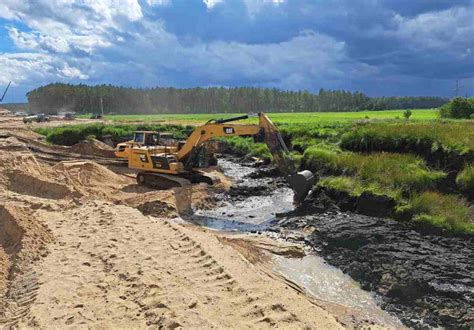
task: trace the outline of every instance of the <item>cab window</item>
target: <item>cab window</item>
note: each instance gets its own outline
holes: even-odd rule
[[[159,141],[159,134],[148,134],[146,138],[145,144],[148,145],[158,145]]]
[[[135,133],[134,136],[134,142],[141,143],[143,143],[144,137],[144,133]]]

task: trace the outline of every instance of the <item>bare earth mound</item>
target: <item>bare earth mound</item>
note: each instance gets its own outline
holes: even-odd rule
[[[90,140],[85,140],[78,143],[70,147],[71,152],[80,154],[85,155],[96,156],[110,158],[114,158],[115,156],[113,148],[106,144],[98,140],[94,139],[88,139]]]
[[[16,170],[8,173],[9,181],[9,190],[13,191],[20,194],[32,196],[49,199],[60,199],[70,197],[79,197],[80,195],[76,192],[75,192],[66,185],[54,182],[44,180],[29,174]]]

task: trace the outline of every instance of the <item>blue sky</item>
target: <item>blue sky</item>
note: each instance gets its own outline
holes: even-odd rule
[[[1,0],[0,5],[0,88],[13,81],[12,88],[4,102],[17,102],[25,100],[25,92],[49,82],[63,82],[97,84],[105,83],[137,87],[154,86],[192,87],[197,86],[253,86],[317,92],[320,88],[358,90],[373,96],[410,95],[427,95],[452,96],[456,79],[460,81],[460,93],[474,95],[474,0],[242,0]]]

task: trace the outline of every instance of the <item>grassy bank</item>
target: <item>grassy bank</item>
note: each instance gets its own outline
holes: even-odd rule
[[[373,123],[362,125],[356,125],[348,132],[342,135],[341,140],[341,147],[348,150],[360,152],[388,151],[392,152],[411,153],[420,155],[439,167],[448,166],[459,169],[466,163],[474,161],[474,120],[467,120],[465,121],[408,122],[410,123],[389,122],[381,123]]]
[[[395,190],[407,193],[436,187],[436,184],[446,177],[446,174],[440,171],[434,171],[429,169],[422,158],[413,155],[389,153],[357,154],[350,152],[336,152],[318,147],[310,147],[304,152],[303,159],[303,166],[315,172],[323,170],[331,174],[343,174],[353,176],[359,178],[364,181],[391,190]]]

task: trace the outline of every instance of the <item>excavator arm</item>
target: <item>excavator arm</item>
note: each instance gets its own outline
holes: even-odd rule
[[[265,135],[265,141],[273,157],[274,161],[279,169],[285,177],[288,183],[294,192],[294,203],[299,204],[304,201],[313,186],[315,182],[315,177],[313,173],[307,170],[299,172],[296,171],[295,165],[290,153],[278,129],[270,119],[263,113],[259,113],[259,126],[262,128]]]
[[[294,200],[295,204],[300,204],[307,196],[315,181],[314,175],[309,171],[296,172],[295,165],[278,129],[268,117],[263,113],[259,113],[259,125],[247,124],[228,124],[232,121],[249,118],[247,116],[243,116],[227,119],[210,121],[204,125],[195,129],[178,152],[177,157],[179,161],[183,161],[192,155],[193,151],[200,147],[207,141],[215,137],[234,136],[251,136],[263,133],[265,137],[265,141],[278,168],[282,172],[290,186],[294,192]]]

